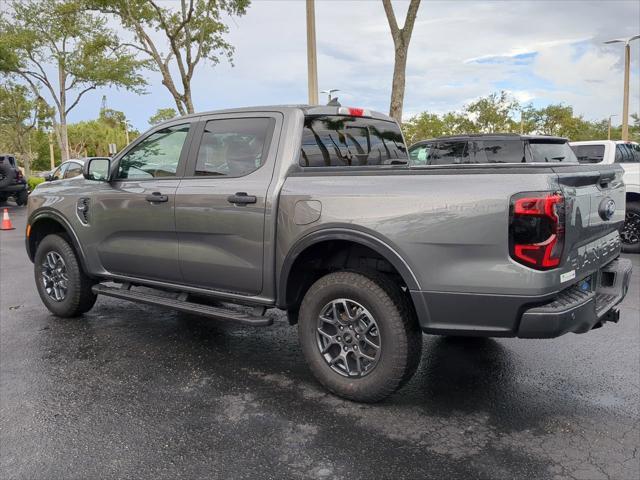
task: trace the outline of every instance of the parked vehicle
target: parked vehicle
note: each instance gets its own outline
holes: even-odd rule
[[[566,138],[545,136],[508,134],[473,134],[467,135],[450,136],[417,142],[409,148],[410,163],[414,167],[441,165],[491,164],[576,162],[576,158],[571,149]]]
[[[8,198],[13,197],[17,205],[21,206],[27,203],[28,194],[27,183],[21,171],[17,166],[15,157],[10,154],[0,154],[0,202],[5,202]]]
[[[70,159],[70,160],[63,162],[56,168],[46,175],[45,176],[45,181],[53,181],[57,180],[73,178],[82,175],[84,162],[88,159]],[[94,157],[97,158],[104,158],[102,157]]]
[[[600,141],[593,141],[571,142],[570,144],[580,163],[595,163],[607,165],[618,164],[625,170],[623,178],[626,188],[626,213],[625,222],[621,232],[621,236],[623,244],[623,251],[634,253],[640,253],[640,145],[634,142],[602,140]]]
[[[87,160],[82,179],[40,184],[30,197],[26,243],[41,300],[51,312],[65,318],[91,310],[98,294],[185,311],[247,325],[266,326],[274,321],[264,313],[270,308],[285,309],[292,324],[297,324],[302,350],[312,372],[331,392],[356,401],[377,401],[389,395],[411,378],[421,358],[422,334],[551,338],[568,332],[583,333],[619,318],[616,306],[627,293],[632,263],[620,257],[619,228],[624,221],[622,170],[618,165],[580,165],[564,139],[526,137],[526,146],[503,163],[411,165],[399,127],[390,117],[358,108],[293,106],[236,109],[185,116],[154,127],[113,158]],[[513,145],[482,146],[487,158]]]

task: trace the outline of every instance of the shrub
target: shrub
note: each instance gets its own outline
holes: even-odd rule
[[[29,191],[33,191],[37,185],[45,181],[46,180],[44,178],[36,177],[31,176],[33,177],[29,177],[27,181],[28,185]]]

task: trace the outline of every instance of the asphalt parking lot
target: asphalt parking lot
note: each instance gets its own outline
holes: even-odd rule
[[[322,479],[433,478],[640,479],[640,256],[633,256],[634,271],[631,289],[621,309],[621,321],[583,335],[570,334],[555,340],[477,339],[463,340],[424,336],[424,356],[418,372],[408,386],[380,405],[364,405],[347,402],[325,393],[304,365],[295,330],[281,316],[271,328],[239,327],[146,306],[101,297],[93,310],[81,318],[60,320],[50,315],[39,300],[23,242],[26,209],[8,205],[16,230],[0,232],[0,475],[3,479],[186,478],[301,478]]]

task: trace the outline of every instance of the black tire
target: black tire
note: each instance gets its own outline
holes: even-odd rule
[[[28,190],[24,189],[15,194],[15,200],[17,205],[19,206],[23,206],[27,204],[28,198]]]
[[[640,201],[628,201],[626,204],[626,218],[622,233],[622,251],[626,253],[640,253],[640,239],[638,238],[640,235],[640,226],[638,223],[640,220]],[[635,227],[631,230],[628,221],[632,221],[635,222]]]
[[[377,273],[364,273],[344,271],[329,274],[316,281],[305,294],[299,313],[299,338],[305,358],[312,372],[319,382],[334,394],[350,400],[362,402],[377,402],[392,394],[412,377],[419,363],[422,349],[422,334],[412,306],[400,287],[388,277]],[[316,337],[318,326],[318,317],[325,306],[335,299],[347,298],[358,303],[374,316],[380,336],[380,346],[379,359],[374,368],[363,376],[355,377],[344,376],[331,368],[321,352]]]
[[[42,301],[49,311],[59,317],[75,317],[90,310],[96,302],[97,297],[90,288],[95,284],[82,270],[74,250],[66,238],[55,234],[47,235],[39,244],[34,258],[34,274],[38,292]],[[48,254],[52,252],[62,258],[66,271],[66,294],[62,300],[56,300],[47,293],[42,274],[45,269],[44,264]]]

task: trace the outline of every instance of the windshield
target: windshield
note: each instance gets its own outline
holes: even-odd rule
[[[532,157],[531,162],[550,162],[577,163],[577,158],[567,142],[551,142],[543,140],[530,140],[529,144],[530,146]]]

